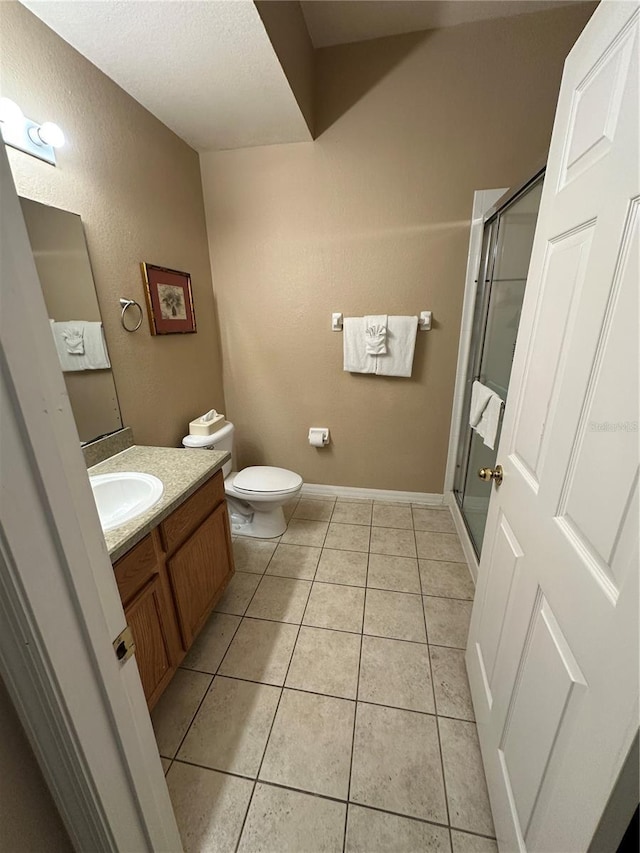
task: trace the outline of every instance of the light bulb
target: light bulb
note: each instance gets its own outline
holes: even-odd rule
[[[56,124],[52,122],[45,122],[38,128],[37,133],[41,141],[45,144],[55,148],[58,148],[64,145],[65,139],[62,129]]]
[[[24,117],[21,109],[15,102],[5,97],[0,97],[0,122],[11,124],[18,123],[24,121]]]

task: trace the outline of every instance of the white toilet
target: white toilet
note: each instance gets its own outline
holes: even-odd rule
[[[282,506],[290,499],[299,494],[303,482],[301,476],[286,469],[268,466],[251,466],[239,472],[234,470],[235,462],[233,449],[234,425],[228,422],[210,436],[186,435],[182,441],[184,447],[231,451],[232,459],[223,466],[225,489],[233,534],[261,538],[272,538],[281,535],[287,529]]]

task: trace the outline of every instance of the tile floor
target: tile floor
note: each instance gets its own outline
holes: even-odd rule
[[[198,851],[289,853],[344,851],[348,853],[493,853],[497,851],[464,663],[464,651],[474,589],[448,509],[304,497],[287,508],[289,526],[281,538],[266,541],[237,537],[234,541],[236,573],[221,601],[152,715],[175,813],[187,853]]]

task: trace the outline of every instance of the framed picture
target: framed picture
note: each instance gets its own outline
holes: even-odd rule
[[[151,334],[156,335],[180,333],[196,333],[196,327],[190,276],[188,273],[157,266],[142,262],[141,266],[145,287],[145,291]]]

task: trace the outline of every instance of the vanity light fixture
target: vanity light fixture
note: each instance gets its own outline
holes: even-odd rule
[[[8,145],[45,161],[55,166],[55,149],[64,145],[65,140],[64,133],[58,125],[49,121],[39,124],[25,117],[17,103],[3,96],[0,100],[0,125],[3,141]]]

